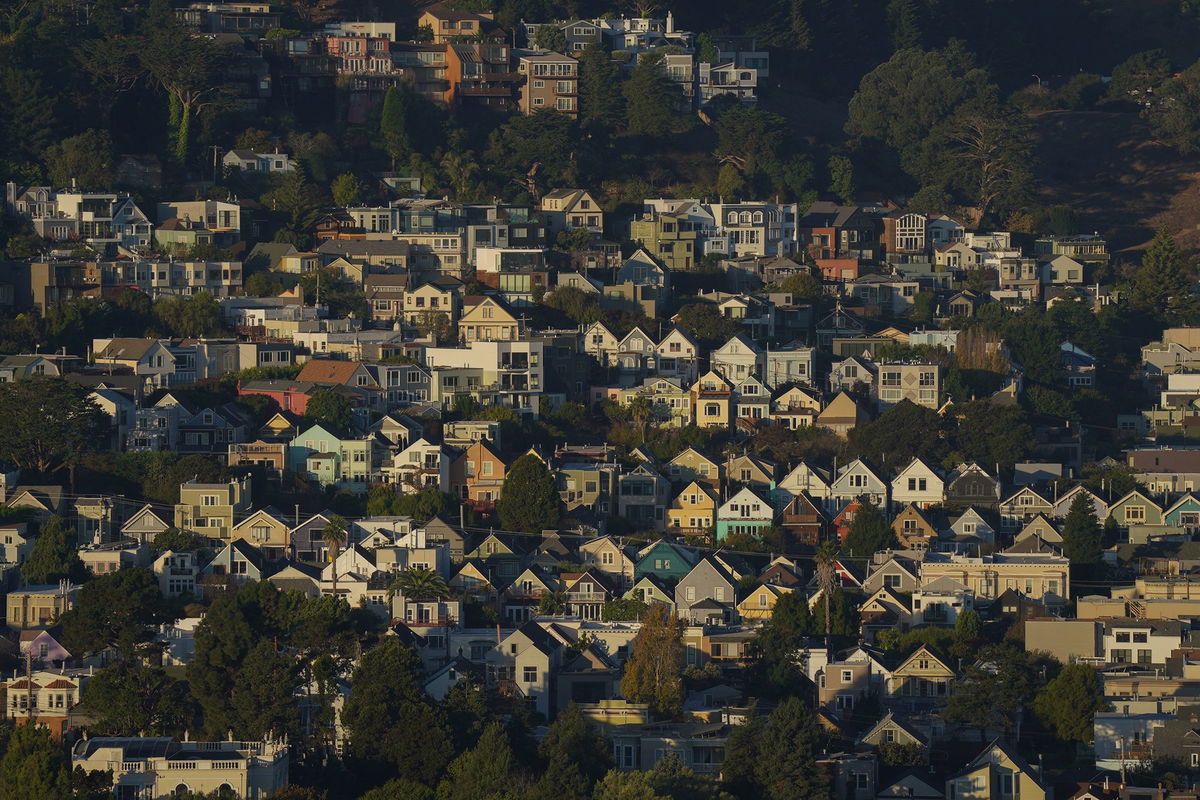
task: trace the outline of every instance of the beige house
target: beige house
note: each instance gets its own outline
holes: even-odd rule
[[[548,231],[553,235],[562,230],[584,228],[595,233],[603,233],[604,213],[599,204],[588,191],[580,189],[554,189],[541,198],[540,210],[546,222]],[[574,63],[574,59],[567,58],[567,61]]]
[[[175,527],[196,532],[209,538],[227,541],[231,539],[235,523],[250,511],[251,489],[248,477],[239,481],[233,480],[224,484],[206,484],[193,480],[181,484],[180,501],[175,507]]]
[[[427,282],[416,288],[405,292],[403,299],[403,315],[405,323],[411,326],[421,325],[432,315],[443,315],[450,325],[458,324],[459,316],[458,294],[451,289],[432,282]]]
[[[60,741],[70,725],[71,710],[80,702],[83,689],[90,675],[90,671],[36,670],[27,678],[22,670],[20,675],[14,675],[11,680],[0,682],[0,696],[6,697],[3,716],[17,724],[27,724],[31,717],[40,725],[46,726],[55,740]]]
[[[466,345],[476,341],[514,341],[522,338],[525,330],[525,323],[511,312],[506,305],[496,298],[489,296],[467,296],[463,302],[463,311],[459,329],[461,341]]]
[[[71,588],[68,581],[60,585],[31,586],[9,592],[6,597],[7,621],[9,627],[19,629],[47,627],[51,625],[65,612],[74,607],[78,592],[78,588]]]
[[[699,380],[691,387],[697,427],[729,427],[732,421],[733,385],[717,371],[711,370],[699,378]]]
[[[269,557],[281,557],[286,554],[290,544],[290,526],[270,510],[261,509],[254,512],[233,526],[232,538],[248,541]]]
[[[945,796],[954,800],[992,800],[996,798],[1019,798],[1023,800],[1045,800],[1053,795],[1051,790],[1043,781],[1039,771],[998,738],[993,742],[963,770],[947,779]]]
[[[870,418],[861,403],[845,392],[840,392],[816,417],[816,426],[829,431],[840,437],[845,438],[849,432],[859,425],[867,422]]]
[[[942,377],[942,368],[939,364],[923,363],[885,363],[879,365],[876,375],[876,394],[881,412],[907,399],[915,404],[929,408],[937,409],[940,404]]]
[[[111,772],[115,797],[166,798],[187,793],[205,794],[221,792],[244,798],[264,798],[273,794],[288,783],[289,755],[286,741],[269,740],[260,742],[223,741],[219,742],[178,741],[164,737],[118,738],[92,737],[79,740],[72,749],[72,766],[87,771]]]
[[[1020,592],[1029,598],[1040,601],[1050,607],[1061,606],[1069,595],[1069,559],[1055,553],[999,553],[978,557],[936,552],[926,553],[920,569],[921,585],[924,586],[944,577],[957,581],[973,592],[978,600],[993,600],[1009,589]]]
[[[92,348],[96,365],[100,367],[127,368],[135,375],[143,378],[147,387],[158,388],[165,387],[175,371],[175,358],[167,348],[163,341],[140,338],[109,338],[93,340]]]
[[[529,114],[545,109],[550,109],[574,118],[578,116],[578,96],[579,62],[574,58],[556,53],[550,52],[525,55],[518,59],[517,70],[525,79],[520,88],[519,107],[522,113]]]

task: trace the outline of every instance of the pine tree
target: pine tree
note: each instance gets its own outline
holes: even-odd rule
[[[74,544],[74,536],[69,534],[63,520],[55,514],[43,525],[28,558],[22,566],[22,576],[26,583],[38,585],[51,584],[65,578],[73,578],[77,580],[81,577],[82,563],[79,559]]]
[[[1087,492],[1079,492],[1073,500],[1063,525],[1063,537],[1064,553],[1070,560],[1073,565],[1095,565],[1101,560],[1101,543],[1102,531],[1094,510],[1090,496]]]
[[[653,713],[671,716],[680,712],[682,705],[682,671],[683,667],[682,624],[664,604],[654,604],[644,617],[642,627],[633,641],[631,653],[625,664],[625,671],[621,683],[622,694],[631,702],[648,704]]]
[[[557,526],[560,518],[560,499],[553,476],[540,458],[532,454],[525,454],[516,460],[507,473],[495,509],[504,530],[536,532]]]
[[[877,552],[894,546],[896,542],[895,535],[878,508],[865,499],[855,515],[845,542],[846,547],[853,558],[869,558]]]
[[[675,129],[676,113],[675,109],[682,100],[679,90],[668,78],[664,64],[664,56],[658,53],[649,53],[642,57],[632,71],[623,91],[626,101],[627,126],[629,131],[636,135],[658,138],[669,134]]]
[[[446,776],[439,785],[437,794],[438,800],[477,800],[502,796],[509,787],[512,778],[513,756],[504,727],[500,722],[493,722],[487,726],[475,747],[463,753],[449,765]]]
[[[8,745],[0,764],[0,800],[46,800],[50,798],[68,798],[72,796],[69,763],[62,748],[51,740],[49,729],[42,725],[29,724],[17,726],[9,738]]]
[[[403,88],[394,86],[389,88],[385,94],[380,123],[380,131],[383,137],[385,148],[392,159],[393,170],[397,162],[407,161],[414,151],[408,129],[408,118],[410,107],[409,93]]]
[[[579,79],[580,121],[584,126],[611,129],[619,125],[623,119],[622,98],[620,90],[620,70],[611,60],[604,48],[596,42],[591,42],[584,49],[579,60]]]
[[[815,717],[799,698],[793,696],[785,700],[771,713],[763,730],[758,749],[757,780],[771,800],[821,800],[829,798],[828,779],[816,763],[815,756],[819,749],[821,731]]]
[[[235,597],[221,596],[214,601],[196,631],[194,656],[187,666],[187,677],[192,695],[202,708],[204,727],[210,735],[221,737],[235,724],[236,718],[229,702],[233,689],[238,669],[256,644],[256,633]]]
[[[1094,713],[1108,709],[1108,704],[1104,698],[1103,687],[1094,668],[1080,664],[1072,664],[1064,667],[1061,673],[1043,687],[1035,699],[1033,709],[1040,720],[1053,731],[1061,741],[1087,743],[1094,737]]]
[[[1193,303],[1189,279],[1186,273],[1183,259],[1166,227],[1161,226],[1141,259],[1141,265],[1134,277],[1132,299],[1134,305],[1149,311],[1160,313],[1165,310],[1175,312],[1187,310]]]
[[[533,793],[536,800],[585,800],[591,796],[593,786],[612,765],[610,750],[605,741],[572,702],[566,711],[562,712],[550,727],[547,736],[539,743],[538,752],[547,765]]]
[[[263,639],[249,652],[237,671],[229,704],[236,720],[233,728],[235,735],[248,740],[259,740],[270,734],[278,736],[295,731],[299,721],[294,692],[299,684],[299,673],[294,658],[277,652],[274,641]]]

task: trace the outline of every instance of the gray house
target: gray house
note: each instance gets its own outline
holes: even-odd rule
[[[725,623],[732,621],[736,602],[736,581],[730,573],[710,557],[704,556],[689,573],[680,579],[675,589],[676,610],[680,617],[694,624],[702,624],[711,620],[715,613],[719,613]]]

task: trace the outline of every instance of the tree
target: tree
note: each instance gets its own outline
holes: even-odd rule
[[[627,127],[631,134],[655,138],[664,137],[674,131],[676,123],[675,109],[682,100],[679,89],[667,76],[662,53],[653,52],[642,55],[623,88],[627,113]]]
[[[1014,723],[1014,715],[1027,701],[1034,689],[1034,677],[1028,656],[1022,649],[993,644],[980,650],[977,662],[965,670],[963,676],[956,684],[942,715],[948,721],[961,723],[978,730],[982,742],[989,730],[1011,730]]]
[[[125,658],[137,658],[137,645],[152,638],[156,626],[174,619],[166,610],[156,576],[146,567],[132,567],[98,577],[82,586],[76,606],[62,615],[63,644],[77,656],[99,652],[108,647],[117,647]]]
[[[180,337],[196,337],[213,336],[221,331],[221,309],[214,296],[206,290],[185,297],[166,297],[157,301],[154,306],[154,313],[160,324],[168,331]]]
[[[108,419],[88,396],[88,389],[82,385],[57,377],[32,376],[0,385],[0,419],[6,420],[6,433],[0,440],[0,457],[20,468],[48,476],[66,467],[73,468],[81,456],[96,449],[110,438]]]
[[[34,546],[21,569],[22,577],[27,584],[36,585],[52,584],[65,578],[82,579],[84,572],[83,566],[78,556],[73,537],[69,532],[61,518],[55,515],[42,525]]]
[[[547,23],[538,26],[534,36],[533,43],[536,49],[561,53],[565,52],[567,45],[565,33],[556,23]]]
[[[141,732],[153,736],[175,736],[187,728],[192,720],[193,709],[186,684],[170,677],[160,668],[145,666],[134,660],[121,660],[97,671],[86,685],[82,699],[82,706],[94,720],[92,724],[93,732],[116,736],[135,736]]]
[[[521,187],[534,201],[538,200],[546,188],[575,185],[580,177],[579,149],[580,141],[575,121],[558,111],[546,108],[537,110],[527,115],[515,115],[491,135],[485,156],[505,178]]]
[[[168,24],[156,27],[140,52],[141,63],[167,94],[171,105],[171,119],[174,130],[174,157],[180,164],[188,160],[193,117],[201,114],[222,98],[224,83],[220,78],[225,65],[224,53],[207,37],[194,35],[173,20]]]
[[[848,534],[845,540],[845,545],[852,558],[869,559],[876,553],[896,546],[895,534],[878,508],[868,500],[863,500],[861,506],[855,514]]]
[[[0,79],[0,97],[4,102],[5,113],[0,118],[0,135],[13,163],[25,162],[32,166],[39,160],[54,140],[54,135],[57,124],[53,111],[54,105],[52,98],[43,87],[42,79],[35,70],[9,68]]]
[[[43,725],[28,724],[17,726],[10,736],[3,758],[0,762],[0,800],[45,800],[49,798],[67,798],[72,797],[70,765],[63,749],[51,740],[49,729]]]
[[[722,345],[737,334],[743,332],[742,326],[735,320],[722,315],[713,304],[704,302],[695,302],[681,306],[677,316],[677,327],[694,338],[707,349]]]
[[[977,220],[987,219],[992,209],[1002,202],[1008,209],[1016,207],[1028,198],[1033,180],[1030,165],[1032,158],[1030,128],[1023,114],[1014,110],[1001,107],[996,102],[981,101],[967,104],[957,110],[948,122],[944,134],[946,146],[938,149],[945,180],[962,192],[975,209]]]
[[[683,664],[682,624],[664,604],[654,604],[644,616],[642,626],[634,640],[621,682],[621,693],[632,702],[649,704],[652,713],[673,716],[682,709],[682,674]]]
[[[342,173],[336,177],[331,185],[331,192],[334,205],[340,207],[359,206],[362,202],[366,186],[352,173]]]
[[[944,433],[946,421],[936,410],[918,405],[906,399],[889,409],[877,419],[864,425],[859,425],[850,431],[850,441],[858,455],[875,463],[904,465],[916,458],[935,463],[943,459],[947,448]]]
[[[829,190],[835,194],[842,203],[848,204],[853,202],[856,191],[853,162],[846,156],[836,155],[829,158],[828,169],[830,177],[830,185]]]
[[[601,621],[639,621],[646,615],[649,606],[638,597],[628,597],[615,599],[607,602],[601,607]]]
[[[757,774],[761,760],[760,753],[760,745],[767,718],[751,713],[745,717],[743,722],[733,728],[726,742],[725,759],[722,764],[721,777],[723,784],[736,796],[748,800],[762,796]]]
[[[819,588],[824,598],[828,598],[834,593],[837,583],[835,564],[837,554],[831,542],[823,542],[818,548],[814,558],[816,566]],[[823,612],[824,620],[823,633],[828,638],[831,634],[831,603],[823,602]]]
[[[771,800],[816,800],[829,797],[828,780],[824,772],[816,764],[815,756],[819,751],[821,731],[815,717],[800,698],[793,696],[784,700],[769,716],[758,745],[758,768],[756,772],[757,781]]]
[[[499,721],[491,723],[486,727],[477,744],[450,763],[446,776],[439,785],[437,795],[438,800],[470,800],[505,797],[511,788],[513,757],[507,733]]]
[[[620,89],[620,69],[613,63],[605,49],[596,41],[587,44],[580,56],[579,63],[579,119],[584,126],[611,129],[619,125],[623,119],[623,99]]]
[[[113,183],[113,145],[108,132],[89,129],[77,135],[66,138],[50,146],[44,153],[51,185],[58,187],[71,186],[73,181],[80,188],[85,190],[106,191]]]
[[[440,166],[445,173],[454,192],[455,199],[461,202],[467,202],[475,199],[479,189],[479,184],[473,179],[480,171],[479,165],[474,152],[468,150],[464,152],[450,151],[441,159]]]
[[[968,609],[959,613],[955,621],[955,636],[966,643],[979,639],[982,633],[982,621],[978,612],[973,609]]]
[[[1144,108],[1155,101],[1153,95],[1165,84],[1172,74],[1171,64],[1164,51],[1159,49],[1135,53],[1113,69],[1108,90],[1111,100],[1134,103]]]
[[[806,636],[814,633],[817,627],[812,617],[807,597],[799,592],[788,592],[779,597],[766,624],[758,631],[751,643],[754,661],[751,673],[753,677],[752,682],[764,696],[782,696],[789,692],[800,678],[801,672],[794,656]]]
[[[546,767],[532,795],[539,800],[583,800],[590,798],[593,786],[612,765],[610,750],[604,739],[573,703],[554,721],[538,748],[539,754],[546,763]]]
[[[308,243],[310,232],[320,213],[321,199],[316,187],[309,181],[303,169],[298,169],[275,178],[275,187],[261,198],[264,204],[270,206],[273,211],[281,212],[287,216],[283,225],[276,233],[275,241],[285,241],[302,245]]]
[[[624,772],[615,769],[609,771],[595,787],[594,800],[661,800],[662,796],[656,790],[650,773],[638,771]]]
[[[294,659],[276,651],[275,642],[263,638],[252,649],[238,669],[229,703],[236,722],[233,728],[235,735],[248,740],[259,740],[270,734],[278,737],[297,729],[299,721],[298,710],[295,704],[295,690],[299,684],[297,667]]]
[[[187,666],[187,678],[191,694],[201,707],[205,731],[214,736],[222,736],[238,722],[228,700],[232,694],[238,669],[256,644],[259,635],[252,627],[236,597],[223,594],[213,601],[196,631],[194,656]]]
[[[359,800],[434,800],[434,792],[423,784],[408,779],[392,779],[383,785],[369,791],[360,797]]]
[[[331,551],[332,594],[337,596],[337,559],[341,549],[347,538],[347,524],[344,518],[336,514],[329,516],[327,524],[321,529],[321,538]]]
[[[955,450],[964,462],[976,462],[990,469],[999,468],[1002,473],[1032,452],[1035,443],[1032,429],[1027,421],[1025,412],[1019,407],[998,405],[986,400],[978,400],[973,402],[956,404],[953,413],[959,418],[954,434]]]
[[[445,599],[450,596],[450,589],[444,578],[432,569],[421,567],[410,567],[400,573],[387,590],[387,596],[389,601],[398,593],[408,599],[421,600],[436,600]]]
[[[1192,304],[1191,283],[1185,271],[1183,259],[1177,248],[1173,238],[1164,226],[1160,226],[1142,258],[1140,267],[1134,275],[1131,302],[1139,308],[1158,313],[1183,310]]]
[[[414,651],[393,638],[364,653],[351,679],[354,691],[346,702],[341,719],[349,732],[349,751],[356,757],[384,764],[398,770],[400,778],[431,785],[439,779],[452,754],[450,748],[451,738],[442,714],[429,701],[422,688],[420,659]]]
[[[1200,61],[1197,61],[1175,77],[1169,79],[1156,89],[1157,95],[1144,112],[1150,122],[1154,135],[1164,143],[1172,147],[1181,155],[1188,156],[1200,150]]]
[[[561,501],[553,476],[539,457],[533,454],[525,454],[516,460],[507,473],[495,508],[503,529],[514,531],[538,532],[542,530],[556,527],[559,521]]]
[[[312,393],[305,409],[305,417],[313,423],[323,425],[329,428],[332,433],[343,434],[350,430],[353,424],[353,406],[345,395],[330,389],[322,389]]]
[[[1092,740],[1094,733],[1094,714],[1109,708],[1104,696],[1103,687],[1095,669],[1083,664],[1071,664],[1064,667],[1057,677],[1047,683],[1037,695],[1033,704],[1033,709],[1038,718],[1063,742],[1078,742],[1086,744]]]
[[[1100,563],[1102,551],[1102,531],[1089,495],[1085,492],[1080,492],[1074,498],[1064,521],[1062,530],[1064,555],[1068,557],[1073,565],[1094,565]]]

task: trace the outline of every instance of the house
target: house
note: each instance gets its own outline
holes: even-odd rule
[[[201,572],[196,552],[178,552],[167,550],[162,553],[152,562],[151,569],[158,580],[161,593],[167,598],[194,596],[198,595],[196,584]]]
[[[1042,775],[1011,747],[998,739],[991,744],[961,771],[947,778],[945,784],[945,796],[954,800],[991,800],[998,797],[1018,797],[1024,800],[1049,800],[1053,795],[1050,786],[1043,782]]]
[[[375,474],[376,456],[376,441],[374,437],[340,437],[333,433],[325,425],[315,424],[291,438],[287,446],[287,465],[290,472],[323,486],[334,486],[352,491],[364,491],[368,482]]]
[[[448,44],[460,37],[469,38],[482,37],[486,39],[493,38],[501,33],[490,13],[480,14],[465,10],[451,9],[439,3],[425,8],[417,20],[418,27],[428,27],[433,33],[433,44]]]
[[[919,458],[914,458],[909,464],[899,471],[891,483],[891,499],[894,504],[913,504],[921,508],[928,508],[934,505],[940,505],[944,500],[945,482],[937,470]]]
[[[151,504],[146,504],[123,523],[120,529],[121,537],[132,538],[140,542],[151,543],[155,536],[172,527],[171,523],[165,520],[156,512]]]
[[[590,569],[580,573],[563,573],[560,577],[562,583],[567,615],[586,620],[599,620],[604,605],[619,596],[618,591],[610,584],[610,580],[598,570]]]
[[[534,617],[542,597],[561,590],[561,582],[558,577],[544,572],[535,565],[530,565],[505,588],[502,594],[506,616],[516,625],[521,625]]]
[[[261,551],[267,558],[283,558],[289,553],[291,541],[290,526],[280,518],[279,513],[274,509],[267,508],[255,511],[234,525],[232,535],[233,540],[241,539],[248,541]]]
[[[739,333],[710,353],[710,367],[732,382],[736,383],[749,376],[761,376],[765,374],[765,355],[763,350],[745,335]]]
[[[463,563],[456,574],[447,582],[452,590],[481,602],[494,601],[498,596],[498,588],[491,578],[490,572],[481,561],[469,560]]]
[[[936,654],[926,645],[921,645],[918,649],[901,662],[890,674],[884,684],[883,705],[889,708],[916,709],[944,702],[951,692],[957,673],[944,659]]]
[[[695,551],[660,538],[638,551],[633,580],[640,581],[645,575],[650,575],[661,581],[674,581],[688,574],[694,567],[699,557]]]
[[[793,494],[789,492],[777,494],[777,502],[781,499],[786,499],[786,503],[779,511],[779,526],[783,529],[786,541],[794,545],[816,548],[823,540],[827,521],[819,503],[806,493]]]
[[[875,391],[880,411],[884,411],[906,399],[917,405],[936,410],[940,407],[943,375],[943,369],[940,364],[922,363],[885,363],[880,364],[876,373],[876,382]]]
[[[623,597],[628,598],[636,598],[647,604],[659,603],[667,606],[672,615],[676,613],[676,605],[672,588],[652,574],[647,574],[637,581],[634,585]]]
[[[530,114],[545,109],[553,110],[573,118],[578,116],[579,61],[574,57],[551,52],[520,54],[516,60],[516,72],[525,77],[519,88],[518,107],[523,114]],[[563,217],[577,216],[564,209],[560,211],[558,207],[567,204],[555,202],[550,204],[556,209],[549,213],[543,196],[542,209],[549,229],[552,233],[565,229],[583,227],[603,233],[603,213],[594,202],[590,206],[592,213],[583,217],[595,220],[592,225],[563,225]],[[556,192],[582,192],[578,190],[559,189],[550,191],[547,196]]]
[[[719,543],[732,535],[739,534],[760,535],[774,524],[775,511],[771,503],[763,499],[750,486],[741,489],[718,507],[716,518],[716,538]]]
[[[36,538],[29,534],[27,523],[21,522],[17,523],[7,523],[0,527],[0,563],[19,565],[23,563],[33,548]]]
[[[914,503],[910,503],[893,517],[891,526],[902,548],[915,550],[928,549],[936,543],[939,537],[939,531],[931,521],[927,513]]]
[[[717,504],[715,494],[706,485],[694,480],[674,497],[667,510],[667,531],[677,536],[700,537],[708,538],[712,535],[716,521],[716,510]]]
[[[677,485],[686,482],[698,482],[714,493],[720,489],[724,478],[723,465],[709,456],[694,448],[689,446],[667,464],[667,473],[671,481]]]
[[[783,595],[793,591],[793,589],[771,584],[761,584],[753,589],[734,607],[739,617],[744,620],[762,620],[770,618],[775,605]]]
[[[888,504],[890,487],[888,483],[881,478],[877,472],[862,459],[855,459],[840,472],[831,484],[831,497],[844,501],[859,499],[865,499],[881,510],[885,510]]]
[[[770,388],[755,376],[749,376],[736,383],[734,390],[734,414],[738,421],[757,422],[767,420],[770,416]]]
[[[916,747],[922,751],[927,751],[930,743],[930,737],[915,726],[904,716],[897,716],[889,711],[877,723],[858,738],[860,743],[870,745],[876,748],[886,745],[895,745]]]
[[[755,454],[747,453],[740,456],[729,459],[726,464],[726,480],[732,485],[738,484],[756,489],[765,493],[772,490],[776,481],[776,469],[774,464]]]
[[[986,509],[994,509],[999,506],[1001,494],[1000,481],[974,462],[960,464],[946,479],[946,503],[958,506],[973,506]]]
[[[14,676],[9,680],[0,682],[0,686],[6,699],[4,716],[18,725],[28,724],[32,720],[47,727],[53,740],[62,742],[72,727],[72,711],[80,702],[82,694],[91,675],[91,670],[84,671],[76,670],[67,671],[60,668],[38,670],[28,675]]]
[[[60,670],[73,655],[60,643],[61,631],[57,628],[53,629],[39,629],[21,630],[18,637],[19,651],[23,663],[28,658],[30,664],[46,669],[51,669],[57,661]]]
[[[846,438],[849,432],[858,426],[867,422],[870,418],[862,403],[844,391],[840,391],[825,407],[817,417],[815,423],[818,428],[828,431],[842,438]]]
[[[226,794],[244,797],[268,797],[288,784],[289,746],[283,739],[250,742],[236,741],[180,741],[165,737],[85,737],[75,743],[71,751],[71,768],[89,773],[98,772],[111,775],[113,795],[117,797],[144,797],[163,798],[188,792]]]
[[[525,322],[513,314],[501,299],[491,296],[470,295],[463,298],[463,313],[459,323],[459,332],[462,342],[468,345],[477,341],[516,341],[524,338],[525,330]]]
[[[911,595],[912,624],[926,626],[954,626],[960,614],[966,611],[974,610],[974,593],[968,588],[950,576],[944,576],[933,581],[925,582]]]
[[[817,668],[814,676],[817,687],[817,706],[841,713],[851,712],[860,703],[866,700],[872,695],[882,695],[886,683],[890,680],[891,672],[878,652],[862,646],[853,649],[837,660],[833,660]]]
[[[736,579],[711,556],[703,556],[687,574],[679,579],[674,592],[677,612],[680,617],[695,624],[702,624],[715,617],[720,624],[732,621],[733,609],[736,599]]]
[[[636,562],[629,551],[616,539],[610,536],[602,536],[587,541],[579,545],[577,550],[580,561],[605,578],[616,587],[628,587],[635,581]]]
[[[890,553],[886,555],[876,555],[883,563],[872,563],[869,574],[862,583],[862,591],[872,594],[884,587],[897,593],[910,594],[916,590],[920,584],[920,572],[919,565],[900,555]]]
[[[697,427],[729,427],[733,420],[732,411],[733,384],[716,370],[709,370],[696,381],[691,388],[693,405],[696,416]]]
[[[1143,491],[1136,488],[1109,506],[1107,518],[1112,520],[1120,527],[1127,529],[1132,526],[1151,526],[1163,524],[1163,509]]]
[[[144,387],[147,391],[168,386],[175,369],[175,358],[163,341],[141,338],[109,338],[92,340],[92,348],[96,366],[129,369],[133,374],[142,378]]]
[[[201,483],[193,479],[180,485],[180,501],[175,505],[174,527],[184,530],[190,530],[212,539],[229,541],[236,521],[249,512],[251,503],[251,487],[248,477],[219,484]]]
[[[598,235],[604,232],[604,211],[591,193],[582,189],[555,189],[546,193],[540,200],[540,211],[550,235],[555,235],[560,231],[582,228]],[[541,73],[554,75],[554,79],[547,79],[545,83],[554,83],[560,80],[572,81],[577,78],[577,63],[574,59],[555,54],[528,56],[534,61],[530,63],[537,72],[536,60],[544,59],[546,69]],[[575,108],[557,108],[574,116]],[[531,89],[529,96],[535,97],[543,94]],[[523,109],[524,113],[531,113],[532,107]],[[536,83],[537,78],[533,76],[532,81]]]
[[[791,386],[777,393],[770,401],[769,418],[776,423],[781,424],[793,430],[814,425],[816,418],[820,413],[823,405],[819,396],[815,391],[797,386]]]
[[[200,572],[200,582],[207,593],[211,584],[212,588],[222,588],[227,585],[238,586],[244,583],[259,581],[265,577],[265,559],[262,553],[253,545],[241,539],[229,542]]]
[[[531,621],[524,624],[503,638],[486,656],[489,684],[501,694],[524,699],[536,711],[550,720],[556,712],[556,674],[565,657],[563,642],[537,623]]]
[[[491,512],[504,484],[507,464],[487,439],[475,441],[465,448],[451,464],[449,478],[451,492],[478,511]]]
[[[244,172],[269,173],[281,173],[294,172],[296,168],[296,163],[288,154],[274,153],[258,153],[250,150],[234,149],[227,152],[222,159],[223,165],[228,169],[238,169]]]
[[[1000,553],[972,557],[955,554],[929,552],[925,556],[920,569],[922,587],[946,575],[962,583],[973,592],[977,600],[992,601],[1007,589],[1018,589],[1028,597],[1042,601],[1050,608],[1060,608],[1069,596],[1070,588],[1069,560],[1054,552]]]

